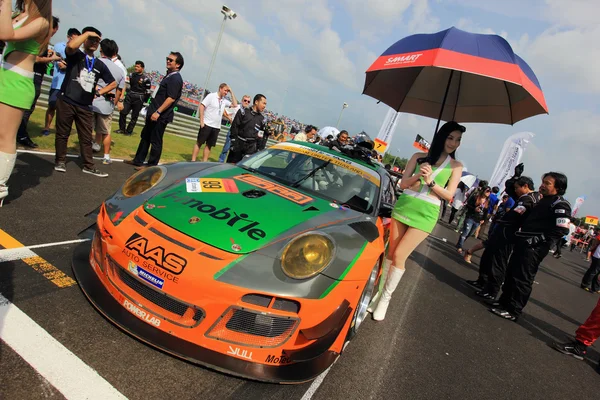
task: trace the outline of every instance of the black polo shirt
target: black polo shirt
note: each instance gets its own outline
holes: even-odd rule
[[[173,121],[174,117],[174,109],[178,100],[180,99],[182,93],[183,81],[180,73],[178,71],[170,73],[161,81],[157,92],[151,102],[147,112],[148,117],[152,115],[165,101],[169,97],[175,100],[171,106],[162,112],[159,118],[159,121],[169,123]]]
[[[115,81],[110,71],[103,62],[99,62],[97,58],[90,59],[82,51],[78,50],[73,54],[67,54],[66,59],[68,67],[65,72],[65,78],[60,89],[60,98],[67,103],[87,109],[91,111],[95,90],[99,80],[102,78],[107,85]]]

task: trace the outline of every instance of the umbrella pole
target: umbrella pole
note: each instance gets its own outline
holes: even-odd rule
[[[442,116],[447,98],[448,95],[451,82],[453,76],[454,70],[451,70],[450,76],[448,82],[445,92],[440,112],[434,134],[438,132],[439,127]]]

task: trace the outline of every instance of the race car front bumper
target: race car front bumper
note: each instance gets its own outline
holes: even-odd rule
[[[83,242],[75,249],[72,261],[72,268],[80,287],[90,302],[108,319],[123,330],[140,340],[173,355],[194,363],[229,374],[250,379],[276,383],[301,383],[313,379],[329,367],[340,354],[327,350],[340,334],[348,317],[352,310],[347,303],[342,304],[336,313],[336,317],[327,322],[329,329],[323,332],[308,332],[318,339],[300,352],[284,352],[294,363],[283,365],[268,365],[226,356],[220,353],[173,336],[141,320],[128,311],[116,300],[111,295],[97,276],[89,261],[91,242]]]

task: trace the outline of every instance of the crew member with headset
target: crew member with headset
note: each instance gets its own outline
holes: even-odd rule
[[[262,114],[267,104],[266,96],[258,94],[254,97],[252,107],[242,108],[238,111],[231,125],[231,148],[227,159],[227,163],[236,163],[242,160],[244,156],[253,154],[257,152],[259,143],[265,136],[267,120],[266,116]]]
[[[134,72],[129,75],[130,88],[127,93],[124,101],[120,99],[119,104],[120,113],[119,122],[119,129],[115,132],[127,135],[131,135],[136,125],[139,114],[145,102],[148,100],[151,89],[151,80],[144,72],[145,65],[143,61],[135,61]],[[126,129],[126,121],[127,115],[132,112],[131,119]]]
[[[542,261],[557,242],[561,238],[569,232],[571,205],[563,196],[566,192],[567,186],[567,178],[563,173],[549,172],[543,175],[539,191],[543,197],[533,209],[525,220],[519,232],[515,233],[516,241],[513,253],[510,259],[501,297],[490,311],[503,318],[514,321],[518,319],[527,303],[531,293],[535,276]]]

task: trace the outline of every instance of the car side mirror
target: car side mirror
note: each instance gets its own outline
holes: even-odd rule
[[[382,202],[380,206],[378,216],[384,218],[389,218],[391,217],[394,206],[394,205],[390,203]]]

